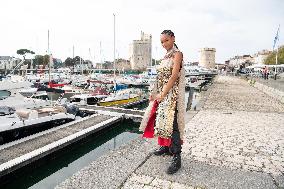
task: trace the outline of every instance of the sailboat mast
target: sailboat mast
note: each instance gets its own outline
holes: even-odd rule
[[[51,80],[51,74],[50,76],[51,72],[50,74],[51,70],[51,62],[50,58],[51,60],[50,53],[49,40],[49,29],[48,32],[48,50],[49,64],[49,85]]]
[[[100,67],[101,71],[103,67],[102,52],[102,45],[100,40]]]
[[[277,71],[278,57],[278,51],[279,47],[277,43],[276,49],[277,47],[276,52],[276,58],[275,73],[275,79],[276,81]],[[275,40],[276,38],[275,45],[277,42],[278,39],[279,41],[279,35],[278,37],[280,30],[280,24],[279,24],[276,36]]]
[[[115,44],[116,46],[115,41],[116,41],[115,36],[115,14],[113,14],[114,18],[114,53],[113,51],[114,55],[114,65],[113,63],[114,71],[114,79],[115,77],[116,64],[115,60],[116,62],[115,57]]]

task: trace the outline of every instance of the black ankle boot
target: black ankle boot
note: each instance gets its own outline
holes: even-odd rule
[[[181,167],[181,158],[180,154],[174,154],[173,158],[171,162],[171,164],[168,168],[167,170],[167,174],[173,174],[177,172]]]
[[[171,153],[169,151],[169,147],[165,146],[162,146],[157,150],[152,153],[157,156],[166,155],[171,155]]]

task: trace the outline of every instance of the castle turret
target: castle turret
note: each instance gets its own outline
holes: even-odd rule
[[[200,51],[200,58],[199,65],[206,68],[215,68],[215,57],[216,49],[214,48],[202,48]]]
[[[130,46],[130,60],[131,68],[135,70],[146,70],[146,69],[151,63],[152,45],[152,36],[143,32],[141,32],[141,39],[139,40],[133,40],[133,42]]]

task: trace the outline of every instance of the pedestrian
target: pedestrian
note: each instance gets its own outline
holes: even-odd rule
[[[263,67],[261,71],[262,72],[262,76],[265,81],[266,78],[265,71],[265,67]]]
[[[266,65],[264,68],[264,79],[266,79],[267,81],[268,77],[268,67]]]
[[[149,138],[158,137],[159,148],[152,153],[157,156],[167,155],[171,155],[173,159],[172,159],[171,163],[166,172],[169,174],[173,174],[181,168],[181,153],[183,140],[185,121],[184,123],[185,107],[184,103],[185,95],[185,72],[183,66],[183,55],[175,43],[175,34],[170,30],[164,30],[160,36],[161,43],[163,47],[167,52],[161,62],[157,67],[157,77],[150,96],[150,104],[157,104],[153,109],[156,117],[154,122],[150,121],[145,127],[145,114],[139,129],[144,131],[143,136]],[[150,122],[155,124],[149,124]]]

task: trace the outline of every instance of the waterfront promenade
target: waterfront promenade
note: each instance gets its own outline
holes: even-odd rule
[[[187,124],[182,156],[182,168],[175,175],[167,175],[165,172],[170,163],[171,156],[159,157],[150,154],[157,147],[155,140],[138,139],[110,153],[103,156],[56,187],[57,188],[90,188],[157,189],[165,189],[169,188],[180,189],[209,189],[213,188],[220,189],[226,188],[259,189],[274,189],[284,188],[284,104],[276,98],[272,97],[240,78],[225,76],[217,76],[212,86],[203,94],[201,107],[194,111],[187,112],[186,116]]]

